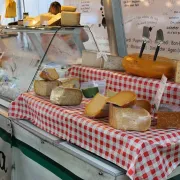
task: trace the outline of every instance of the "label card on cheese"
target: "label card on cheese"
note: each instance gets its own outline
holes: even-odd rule
[[[155,109],[158,110],[160,105],[163,94],[166,86],[167,81],[167,77],[163,75],[159,85],[159,87],[155,96],[154,101]]]

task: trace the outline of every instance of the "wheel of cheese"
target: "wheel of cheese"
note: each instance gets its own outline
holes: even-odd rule
[[[46,68],[40,73],[40,77],[45,80],[52,81],[59,79],[59,75],[56,70],[57,69],[51,68]]]
[[[126,71],[127,72],[133,75],[149,78],[155,78],[159,79],[161,78],[163,74],[168,78],[173,78],[175,74],[175,70],[176,64],[174,60],[170,60],[169,58],[162,57],[158,57],[156,61],[153,61],[153,55],[145,54],[140,59],[138,54],[131,54],[131,55],[124,57],[123,61],[122,62],[123,66]]]
[[[72,88],[56,87],[58,88],[53,89],[51,93],[50,100],[52,103],[57,105],[64,106],[75,106],[80,105],[83,97],[81,90]]]
[[[110,104],[110,115],[109,119],[110,125],[111,126],[116,129],[121,130],[139,131],[146,131],[150,128],[151,122],[151,115],[145,109],[141,109],[123,108]]]
[[[116,95],[109,98],[107,102],[111,104],[118,105],[116,106],[123,107],[130,107],[134,105],[135,105],[136,101],[136,94],[134,92],[130,91],[122,91],[116,94]]]
[[[59,82],[57,81],[51,81],[39,80],[35,80],[34,85],[34,91],[37,95],[44,96],[50,96],[53,89],[59,86]]]
[[[61,6],[61,11],[71,12],[75,12],[77,8],[73,6]]]

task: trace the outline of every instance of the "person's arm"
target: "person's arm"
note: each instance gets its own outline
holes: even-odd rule
[[[85,30],[82,28],[80,34],[80,38],[82,42],[87,42],[89,39],[89,37]]]

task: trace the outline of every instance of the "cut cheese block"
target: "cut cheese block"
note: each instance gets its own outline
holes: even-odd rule
[[[176,64],[175,61],[168,58],[162,57],[158,57],[156,61],[154,63],[153,59],[153,55],[144,54],[140,59],[138,54],[133,54],[125,57],[124,58],[122,63],[126,71],[126,72],[142,77],[151,78],[155,78],[159,79],[161,78],[163,74],[168,78],[172,78],[174,77]]]
[[[149,101],[145,100],[137,100],[135,106],[135,107],[142,108],[146,110],[150,113],[151,113],[151,105]]]
[[[6,0],[5,3],[5,9],[6,7],[5,12],[5,17],[8,18],[15,18],[16,16],[16,2],[13,0]]]
[[[75,12],[62,12],[61,15],[61,25],[64,26],[79,26],[80,24],[80,19],[81,13]]]
[[[80,83],[79,78],[70,77],[68,78],[59,79],[60,83],[61,81],[61,86],[66,87],[70,87],[80,89]]]
[[[75,12],[77,8],[73,6],[61,6],[61,11],[71,12]]]
[[[116,129],[120,130],[124,130],[141,131],[145,131],[149,129],[151,124],[151,115],[144,109],[140,109],[124,108],[118,107],[114,105],[111,104],[110,107],[110,116],[109,118],[110,126]]]
[[[176,83],[180,83],[180,62],[177,62],[176,70],[175,81]]]
[[[109,106],[105,103],[107,103],[108,97],[106,97],[98,93],[87,105],[85,108],[85,115],[92,118],[98,118],[107,117],[109,113],[109,108],[108,108]]]
[[[114,96],[108,99],[108,103],[109,103],[122,107],[129,107],[133,106],[136,102],[136,94],[134,92],[130,91],[122,91],[118,93]]]
[[[53,16],[48,22],[48,25],[51,26],[56,26],[57,24],[57,26],[61,25],[61,21],[60,23],[61,17],[61,13],[57,13],[59,14]]]
[[[57,69],[51,68],[46,68],[40,73],[40,77],[45,80],[52,81],[59,79],[59,75],[56,70]]]
[[[48,25],[48,21],[52,19],[55,15],[49,13],[47,14],[41,14],[40,17],[40,25]]]
[[[35,80],[34,85],[34,91],[37,95],[44,96],[49,96],[51,95],[51,91],[55,88],[59,86],[59,82],[57,81],[51,81],[39,80]]]
[[[118,92],[115,92],[108,89],[106,92],[106,96],[109,97],[109,98],[114,96],[118,94]]]
[[[82,98],[83,97],[82,93],[79,89],[67,88],[62,87],[58,87],[54,89],[53,90],[51,94],[50,99],[53,104],[56,104],[62,106],[76,106],[81,104]]]

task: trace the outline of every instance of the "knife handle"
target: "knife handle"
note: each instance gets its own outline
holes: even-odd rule
[[[141,58],[145,48],[146,44],[146,42],[144,40],[143,42],[139,56],[139,58]]]
[[[156,49],[154,57],[154,61],[156,61],[160,48],[160,45],[158,45]]]

